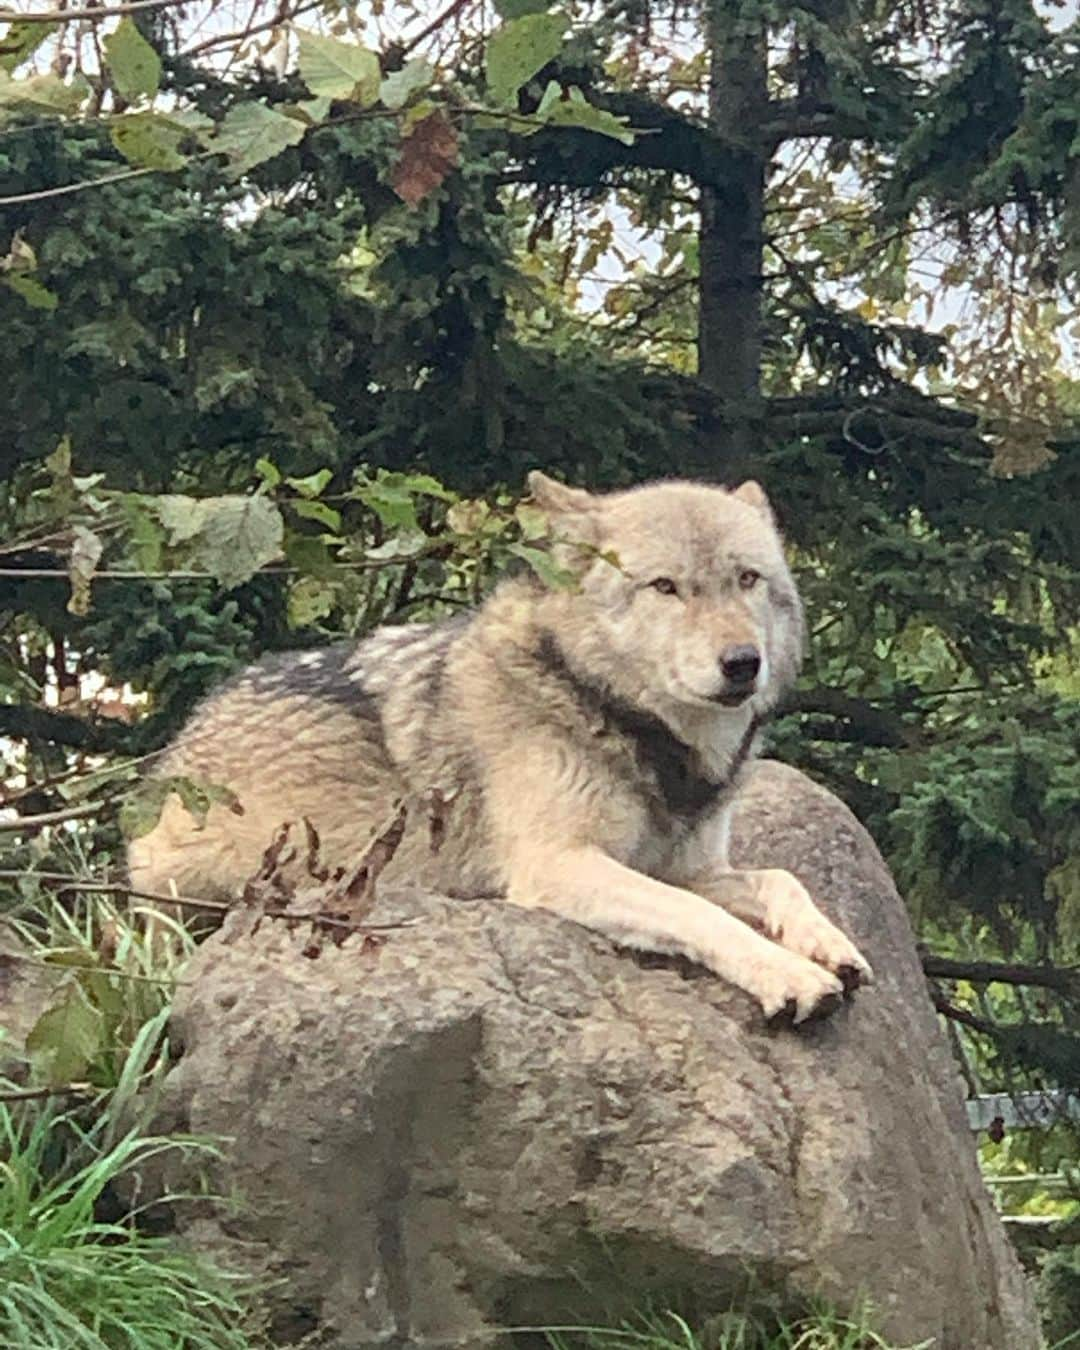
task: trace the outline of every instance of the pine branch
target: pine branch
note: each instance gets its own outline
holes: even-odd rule
[[[130,753],[133,747],[134,729],[121,722],[85,719],[71,714],[34,706],[13,704],[0,706],[0,737],[47,742],[93,753]]]

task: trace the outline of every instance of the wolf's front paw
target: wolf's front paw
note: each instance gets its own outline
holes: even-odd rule
[[[778,949],[776,961],[756,973],[754,991],[768,1020],[772,1023],[787,1022],[795,1025],[829,1016],[840,1004],[845,990],[841,980],[821,966]]]
[[[873,969],[849,938],[817,909],[802,884],[790,873],[777,869],[766,871],[763,883],[766,906],[765,932],[786,950],[802,956],[834,973],[841,980],[845,994],[850,994],[859,986],[873,983]]]

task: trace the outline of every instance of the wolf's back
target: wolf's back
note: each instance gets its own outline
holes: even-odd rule
[[[209,898],[231,898],[253,873],[278,827],[289,821],[297,828],[305,816],[318,830],[323,860],[333,865],[349,860],[377,826],[405,787],[387,748],[382,716],[384,699],[366,688],[367,662],[363,644],[272,656],[238,674],[197,708],[183,731],[152,770],[155,777],[181,777],[227,789],[234,803],[214,802],[202,827],[172,793],[154,830],[130,845],[127,861],[134,890]],[[392,684],[392,654],[384,650],[382,678]]]

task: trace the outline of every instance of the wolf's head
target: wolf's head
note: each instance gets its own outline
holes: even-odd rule
[[[535,471],[528,479],[533,498],[549,518],[563,557],[578,557],[581,586],[561,607],[568,653],[579,666],[626,697],[653,706],[658,700],[687,708],[737,708],[748,704],[759,712],[771,706],[796,675],[802,656],[803,624],[801,607],[768,500],[758,483],[748,482],[733,490],[683,481],[661,482],[613,494],[597,495],[564,486]]]

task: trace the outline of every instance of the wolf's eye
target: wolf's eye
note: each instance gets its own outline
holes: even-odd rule
[[[648,586],[664,595],[678,595],[678,588],[675,581],[666,577],[660,577],[651,581]]]
[[[752,589],[761,579],[760,573],[752,569],[744,569],[739,573],[738,582],[741,589],[748,590]]]

